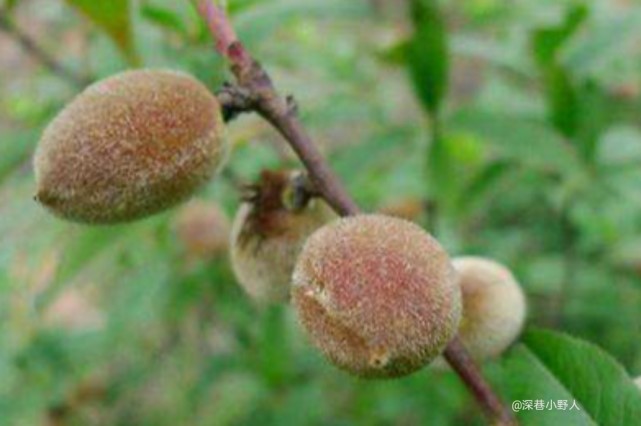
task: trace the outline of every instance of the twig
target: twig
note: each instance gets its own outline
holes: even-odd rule
[[[483,378],[478,367],[474,362],[458,337],[455,337],[448,345],[443,354],[445,358],[452,367],[461,378],[477,400],[479,404],[485,411],[488,416],[494,420],[496,425],[505,426],[511,426],[517,424],[511,411],[507,408],[493,391],[490,386]]]
[[[296,106],[292,98],[284,98],[280,97],[267,73],[258,62],[254,60],[237,38],[232,26],[224,10],[209,0],[197,0],[197,7],[216,41],[216,49],[230,62],[232,71],[237,80],[237,86],[226,86],[223,94],[219,94],[219,99],[228,106],[239,105],[240,112],[255,111],[275,127],[291,146],[305,165],[314,184],[320,193],[336,211],[343,216],[357,214],[360,210],[331,170],[299,120]],[[484,378],[480,371],[458,339],[454,340],[446,350],[445,356],[448,361],[472,391],[479,403],[491,417],[493,421],[499,421],[503,426],[516,424],[510,412],[505,408]]]
[[[218,94],[228,112],[230,105],[239,105],[241,111],[255,111],[274,126],[289,143],[309,171],[311,179],[325,199],[339,214],[350,215],[358,213],[359,209],[347,193],[340,182],[330,169],[298,118],[296,105],[292,98],[283,99],[278,94],[270,78],[259,63],[254,60],[238,40],[231,24],[222,8],[207,0],[199,0],[197,4],[199,11],[205,20],[216,41],[216,48],[231,64],[232,71],[236,78],[238,86],[227,86],[223,93],[228,102]]]
[[[71,85],[78,88],[83,88],[91,82],[90,79],[76,74],[62,65],[53,57],[44,50],[31,38],[9,19],[6,9],[0,9],[0,30],[3,31],[13,38],[22,48],[26,52],[35,58],[52,72],[60,77]]]

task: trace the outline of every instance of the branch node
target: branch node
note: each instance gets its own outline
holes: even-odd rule
[[[245,89],[227,82],[225,82],[220,90],[216,92],[216,96],[221,106],[223,118],[225,122],[229,122],[233,120],[240,114],[253,111],[255,108],[255,101],[249,92]]]

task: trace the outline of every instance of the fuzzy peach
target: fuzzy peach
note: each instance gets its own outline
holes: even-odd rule
[[[298,187],[300,173],[285,171],[265,171],[257,184],[252,187],[250,196],[242,203],[237,212],[233,223],[230,243],[232,266],[239,283],[250,297],[260,304],[286,301],[289,299],[291,278],[297,257],[307,237],[324,224],[336,218],[336,215],[321,198],[305,196],[305,188]]]
[[[499,355],[503,352],[513,343],[520,333],[524,325],[526,314],[526,302],[524,294],[520,286],[510,271],[504,266],[492,260],[479,257],[458,257],[453,260],[453,264],[458,274],[462,294],[463,312],[459,333],[461,340],[472,356],[479,361],[485,360]]]
[[[223,161],[226,150],[220,104],[206,87],[189,75],[180,72],[156,70],[137,70],[120,73],[91,85],[62,110],[44,131],[34,157],[34,165],[37,187],[36,199],[53,213],[68,220],[97,224],[131,221],[159,212],[187,198],[214,174]]]
[[[337,220],[321,228],[308,239],[298,259],[294,273],[292,297],[301,322],[312,342],[337,366],[353,374],[364,377],[398,377],[414,372],[429,363],[442,352],[457,331],[461,308],[460,291],[456,283],[456,277],[448,255],[438,242],[418,226],[406,220],[380,215],[360,215]]]

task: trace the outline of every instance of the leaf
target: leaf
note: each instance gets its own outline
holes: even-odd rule
[[[521,163],[540,170],[567,173],[574,171],[580,166],[575,150],[553,130],[539,122],[505,115],[479,109],[468,109],[461,111],[448,119],[446,126],[452,130],[458,130],[470,132],[481,138],[497,155],[506,159],[515,160]]]
[[[568,137],[574,136],[577,131],[579,108],[576,91],[570,75],[557,59],[559,50],[576,31],[588,16],[588,8],[584,5],[579,5],[569,10],[564,23],[557,27],[536,30],[532,37],[533,53],[543,78],[550,119],[554,126],[563,134]]]
[[[129,0],[66,0],[69,5],[75,8],[106,33],[115,43],[125,56],[130,63],[137,64],[138,60],[134,45],[132,28],[130,16],[130,5]]]
[[[412,0],[412,15],[415,28],[415,32],[406,49],[408,68],[418,96],[427,112],[432,115],[436,114],[447,91],[449,62],[447,36],[444,22],[438,10],[434,0]]]
[[[621,365],[602,349],[588,342],[559,333],[545,330],[532,330],[523,337],[523,344],[518,345],[501,363],[506,395],[510,400],[539,399],[546,401],[568,400],[568,410],[524,411],[520,412],[520,419],[524,425],[535,425],[546,424],[618,426],[636,425],[641,417],[641,394]],[[569,409],[574,399],[580,407],[580,411]]]
[[[402,66],[406,64],[408,60],[407,57],[409,44],[410,44],[409,40],[403,38],[397,41],[391,45],[384,48],[377,52],[377,56],[382,62],[393,65]]]
[[[596,422],[601,425],[633,425],[641,419],[641,394],[624,369],[614,358],[596,345],[562,334],[549,331],[538,330],[529,332],[523,339],[528,347],[548,369],[576,398]]]
[[[588,16],[588,10],[586,5],[578,5],[569,10],[564,22],[560,26],[536,30],[533,35],[533,48],[536,60],[539,66],[543,67],[556,62],[557,57],[557,53],[566,41],[573,35]]]
[[[574,397],[547,369],[525,345],[520,344],[511,351],[509,355],[501,361],[501,378],[497,381],[504,400],[509,405],[513,405],[514,401],[529,401],[543,400],[547,405],[551,400],[557,404],[559,400],[572,402]],[[577,426],[596,425],[583,410],[566,411],[555,409],[545,409],[543,410],[521,410],[516,413],[520,426],[554,425]],[[553,408],[550,404],[549,408]]]
[[[565,69],[557,65],[550,65],[544,72],[544,82],[550,120],[555,127],[563,134],[568,137],[574,136],[577,131],[578,118],[580,107],[578,103],[577,94],[569,75]]]

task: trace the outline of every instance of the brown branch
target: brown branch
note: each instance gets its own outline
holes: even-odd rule
[[[10,19],[6,10],[0,8],[0,30],[3,31],[13,38],[22,48],[26,52],[36,59],[53,73],[77,88],[83,88],[92,81],[88,78],[78,75],[61,65],[55,58],[50,55],[43,49],[31,38],[16,25]]]
[[[496,425],[505,426],[517,425],[511,410],[507,408],[493,391],[490,386],[484,379],[478,367],[472,359],[460,340],[457,336],[448,345],[443,354],[445,358],[457,374],[461,377],[465,384],[489,417],[493,419]]]
[[[320,193],[336,211],[343,216],[357,214],[360,210],[332,171],[298,118],[296,106],[291,98],[281,98],[265,70],[249,54],[237,38],[229,19],[223,9],[215,5],[209,0],[197,0],[198,9],[216,40],[216,48],[230,62],[232,71],[237,81],[237,86],[227,86],[217,95],[228,111],[238,106],[237,112],[255,111],[275,127],[291,146],[306,167],[313,182]],[[479,403],[494,421],[498,421],[501,425],[516,425],[510,411],[506,409],[484,378],[457,337],[450,344],[445,352],[445,357],[469,388]]]
[[[208,0],[198,0],[198,9],[216,40],[216,49],[230,61],[232,71],[236,78],[238,87],[228,86],[218,95],[229,112],[229,105],[240,105],[242,111],[253,110],[273,125],[289,143],[309,171],[310,177],[324,198],[340,215],[352,215],[360,212],[358,208],[327,164],[298,118],[296,106],[292,98],[283,99],[278,94],[270,78],[260,64],[252,58],[237,38],[224,10]]]

